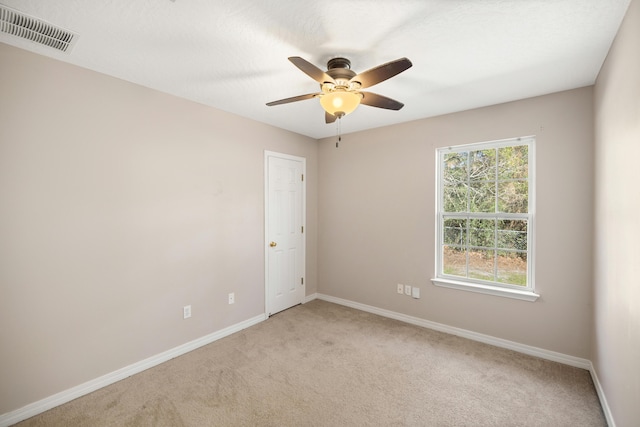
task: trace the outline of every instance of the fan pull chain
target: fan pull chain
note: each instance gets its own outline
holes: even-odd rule
[[[337,121],[337,135],[338,139],[336,143],[336,148],[340,147],[339,146],[339,142],[341,142],[341,118],[339,117]]]

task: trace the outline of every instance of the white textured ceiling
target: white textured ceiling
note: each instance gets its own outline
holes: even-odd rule
[[[389,61],[408,56],[414,67],[367,90],[404,102],[403,110],[393,111],[363,106],[341,120],[342,133],[347,133],[585,86],[593,84],[621,22],[630,0],[299,0],[0,0],[0,4],[80,34],[71,53],[62,53],[0,32],[0,41],[47,56],[315,138],[336,135],[336,124],[326,124],[317,98],[268,108],[265,102],[318,91],[319,85],[289,62],[287,56],[301,56],[325,71],[328,59],[341,55],[351,60],[353,71],[360,72]]]

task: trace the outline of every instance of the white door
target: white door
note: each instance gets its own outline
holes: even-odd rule
[[[269,316],[303,302],[305,294],[304,275],[304,258],[305,240],[304,236],[305,202],[305,159],[272,152],[265,152],[265,220],[266,311]]]

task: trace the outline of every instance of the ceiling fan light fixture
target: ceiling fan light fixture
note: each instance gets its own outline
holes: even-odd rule
[[[346,91],[347,90],[337,89],[335,91],[327,92],[320,96],[320,103],[324,110],[328,113],[339,118],[352,112],[357,108],[361,101],[362,97],[359,93]]]

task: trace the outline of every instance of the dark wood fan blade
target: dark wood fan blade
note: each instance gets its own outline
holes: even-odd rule
[[[321,93],[314,93],[310,94],[301,95],[293,97],[292,97],[279,100],[270,102],[265,105],[269,106],[272,106],[284,104],[293,102],[300,101],[313,98],[317,96],[321,95]]]
[[[332,123],[336,121],[337,117],[327,112],[325,112],[325,122],[328,124]]]
[[[368,70],[353,77],[351,81],[356,81],[360,83],[362,88],[370,87],[394,76],[404,71],[412,66],[412,64],[410,60],[406,58],[402,58],[397,60],[386,63]]]
[[[360,92],[363,96],[360,103],[366,105],[374,107],[387,109],[392,110],[400,110],[404,105],[404,104],[393,99],[384,96],[369,92]]]
[[[291,62],[302,71],[319,83],[322,84],[326,82],[335,83],[334,79],[323,71],[314,65],[304,59],[300,57],[290,57],[287,59]]]

